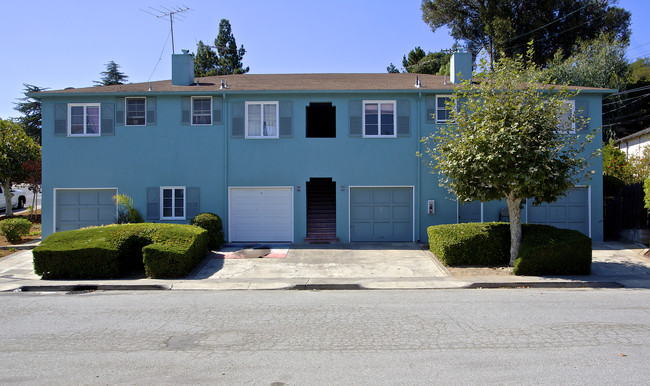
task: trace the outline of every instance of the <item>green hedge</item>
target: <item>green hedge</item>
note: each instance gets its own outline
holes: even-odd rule
[[[560,229],[548,225],[522,224],[522,242],[518,258],[512,272],[517,275],[585,275],[590,273],[592,255],[591,250],[591,239],[580,232],[574,230]],[[467,265],[486,266],[506,265],[509,261],[510,247],[510,232],[508,223],[466,223],[462,224],[447,224],[428,227],[429,246],[432,253],[447,266],[463,266]]]
[[[196,216],[191,220],[191,224],[198,226],[208,231],[209,239],[209,248],[213,250],[217,250],[223,245],[224,239],[224,234],[222,222],[221,218],[217,215],[213,213],[206,212],[200,214]]]
[[[15,243],[20,241],[22,237],[27,235],[32,227],[32,223],[28,219],[17,217],[19,218],[10,218],[0,221],[0,235],[5,236],[7,240],[11,243]],[[0,197],[0,199],[4,199],[4,197]]]
[[[446,265],[451,266],[476,265],[487,266],[497,266],[507,264],[509,260],[509,225],[505,223],[469,223],[437,225],[428,228],[429,246],[432,253]]]
[[[35,273],[46,279],[63,278],[111,278],[118,277],[134,269],[143,269],[148,277],[155,278],[184,277],[201,261],[207,252],[208,232],[200,228],[190,225],[141,223],[103,226],[55,233],[47,237],[33,252]]]
[[[522,243],[517,260],[515,261],[513,273],[517,275],[589,275],[591,271],[592,255],[592,245],[589,237],[576,230],[560,229],[551,226],[528,224],[524,224]]]

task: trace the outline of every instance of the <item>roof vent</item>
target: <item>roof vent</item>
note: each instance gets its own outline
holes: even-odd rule
[[[227,82],[225,82],[222,78],[221,82],[220,89],[224,89],[228,88],[228,86]]]
[[[419,88],[423,87],[421,85],[421,81],[419,80],[419,76],[416,76],[416,79],[414,87]]]

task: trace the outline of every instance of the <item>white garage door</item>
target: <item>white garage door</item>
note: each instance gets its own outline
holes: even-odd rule
[[[293,187],[268,188],[229,188],[229,242],[293,242]]]
[[[104,225],[114,223],[117,215],[116,205],[113,200],[113,196],[117,193],[117,189],[81,189],[77,190],[57,189],[55,192],[56,208],[55,219],[55,231],[62,231],[73,230],[86,227]]]
[[[588,236],[591,236],[589,226],[590,221],[589,206],[589,191],[587,187],[573,188],[566,196],[551,204],[545,203],[539,206],[535,206],[531,204],[527,204],[528,215],[527,220],[529,223],[550,225],[561,228],[578,230]]]

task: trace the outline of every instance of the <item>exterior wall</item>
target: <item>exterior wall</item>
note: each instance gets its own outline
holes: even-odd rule
[[[228,187],[292,186],[294,190],[294,241],[301,241],[306,235],[306,183],[310,178],[331,177],[336,186],[336,233],[340,241],[349,241],[350,230],[349,195],[351,186],[414,186],[414,240],[427,241],[427,226],[458,222],[457,200],[438,184],[438,180],[416,156],[420,146],[419,139],[438,130],[440,125],[426,122],[425,94],[419,90],[405,92],[349,92],[307,93],[301,92],[208,94],[220,97],[224,95],[221,125],[205,126],[182,125],[180,95],[157,95],[156,125],[139,127],[115,126],[115,136],[73,138],[54,135],[54,103],[95,102],[114,103],[116,95],[105,96],[43,97],[43,235],[47,236],[54,231],[53,205],[53,189],[58,188],[93,188],[114,187],[133,198],[136,208],[146,217],[148,187],[173,186],[200,187],[200,212],[217,212],[222,218],[228,233]],[[231,136],[230,107],[233,102],[254,101],[281,101],[292,100],[292,137],[275,139],[236,139]],[[408,100],[410,104],[410,136],[393,138],[359,138],[349,136],[349,100]],[[306,107],[311,102],[331,102],[336,108],[336,138],[306,138]],[[594,179],[583,184],[591,186],[591,211],[592,239],[602,241],[602,163],[599,157],[594,164]],[[601,127],[601,96],[597,94],[582,94],[578,97],[587,103],[592,128]],[[497,221],[505,202],[483,203],[483,221]],[[600,130],[588,151],[603,147]],[[428,200],[435,200],[435,214],[427,214]]]
[[[622,140],[619,145],[620,150],[624,152],[628,159],[633,156],[637,157],[641,157],[643,154],[643,149],[650,144],[650,133],[626,140]]]

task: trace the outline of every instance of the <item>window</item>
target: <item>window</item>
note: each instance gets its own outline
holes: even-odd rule
[[[436,123],[443,123],[449,120],[449,111],[447,108],[446,103],[451,100],[451,96],[437,96],[436,99],[436,112],[435,110]]]
[[[126,98],[126,117],[125,121],[127,126],[142,126],[146,125],[146,98]]]
[[[100,136],[100,103],[86,103],[84,104],[68,104],[68,135],[73,136]]]
[[[306,108],[306,138],[336,138],[336,107],[331,105],[333,103],[311,103]]]
[[[363,135],[365,137],[396,137],[396,116],[395,112],[396,108],[396,101],[363,101],[363,126],[364,130]]]
[[[161,187],[160,190],[161,198],[160,202],[161,208],[161,220],[185,220],[185,187]]]
[[[192,97],[192,125],[212,125],[212,97]]]
[[[575,110],[575,100],[566,100],[564,102],[565,106],[563,111],[560,117],[560,127],[558,128],[560,132],[566,132],[564,133],[574,134],[576,131],[576,126],[574,118]]]
[[[245,109],[246,121],[246,138],[279,138],[279,133],[278,129],[279,123],[278,102],[246,102]]]

